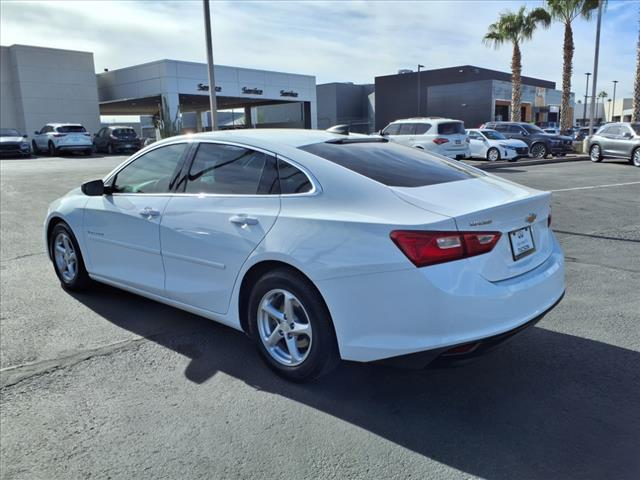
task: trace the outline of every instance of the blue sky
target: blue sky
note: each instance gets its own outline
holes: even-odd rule
[[[395,73],[400,68],[415,68],[419,62],[429,68],[468,64],[509,71],[511,49],[507,46],[497,50],[485,47],[480,41],[489,24],[496,20],[500,12],[526,4],[531,8],[542,5],[542,1],[394,1],[293,2],[281,1],[237,1],[212,1],[214,25],[214,57],[215,63],[316,75],[318,83],[334,81],[373,82],[375,76]],[[2,0],[0,16],[0,43],[7,46],[16,43],[94,51],[96,70],[113,69],[164,58],[194,61],[206,61],[201,1],[164,2],[140,1],[105,2],[55,1],[37,2]],[[610,0],[603,19],[598,87],[612,93],[612,80],[619,80],[617,97],[632,95],[640,0]],[[561,83],[563,27],[555,23],[551,28],[537,32],[533,40],[523,46],[523,74]],[[579,20],[574,23],[575,56],[572,89],[580,98],[584,93],[584,72],[592,71],[596,22]]]

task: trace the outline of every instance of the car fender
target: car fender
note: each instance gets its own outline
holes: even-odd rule
[[[48,234],[51,223],[54,221],[62,220],[70,227],[80,247],[81,252],[86,252],[86,247],[85,236],[83,231],[84,219],[84,208],[89,198],[83,194],[79,187],[51,203],[48,209],[44,224],[43,238],[46,251],[48,256],[50,256],[48,241]],[[89,261],[88,255],[83,255],[86,265]],[[89,270],[90,265],[87,266]]]

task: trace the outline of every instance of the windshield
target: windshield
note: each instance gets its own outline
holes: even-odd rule
[[[522,125],[522,126],[528,133],[532,134],[536,134],[545,133],[542,129],[534,125],[526,124],[528,125]]]
[[[0,129],[0,137],[17,137],[21,136],[17,130],[13,129]]]
[[[481,130],[482,134],[488,139],[493,140],[504,140],[507,138],[499,132],[494,130]]]
[[[367,142],[363,143],[337,144],[333,143],[320,143],[299,147],[300,149],[326,159],[341,166],[388,186],[405,187],[418,187],[468,179],[479,176],[474,172],[464,169],[447,160],[442,160],[436,156],[411,147],[402,146],[395,143]]]
[[[66,126],[61,126],[56,129],[59,133],[82,133],[86,132],[86,130],[83,126],[79,125],[68,125]]]

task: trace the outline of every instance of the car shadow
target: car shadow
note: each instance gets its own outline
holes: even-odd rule
[[[293,384],[279,378],[263,364],[251,342],[244,334],[211,321],[100,284],[87,293],[73,294],[75,298],[110,322],[189,358],[190,362],[184,373],[187,380],[200,385],[221,371],[254,387],[304,404],[357,426],[405,448],[469,474],[492,479],[640,478],[640,353],[600,342],[536,327],[530,329],[497,351],[463,367],[412,371],[371,364],[344,363],[333,373],[313,383]]]

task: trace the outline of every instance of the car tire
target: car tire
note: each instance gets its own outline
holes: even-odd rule
[[[110,142],[107,147],[107,152],[109,155],[113,155],[114,153],[113,145]]]
[[[40,153],[40,151],[35,141],[36,140],[32,140],[32,153],[36,155]]]
[[[549,152],[547,146],[543,143],[538,142],[533,144],[530,149],[531,156],[534,158],[542,159],[546,158]]]
[[[269,367],[279,375],[291,381],[300,382],[313,380],[333,370],[340,362],[336,338],[330,314],[320,294],[312,283],[302,275],[289,269],[277,269],[263,275],[255,284],[251,292],[248,304],[249,334],[256,344],[259,352]]]
[[[49,245],[50,255],[54,268],[54,270],[60,281],[63,288],[70,291],[80,291],[85,289],[90,286],[91,280],[86,270],[83,258],[77,241],[69,226],[63,222],[59,222],[53,229],[49,238]]]
[[[591,161],[594,162],[601,162],[603,158],[602,156],[601,147],[597,144],[595,144],[590,147],[589,152],[589,156]]]
[[[637,167],[640,167],[640,147],[637,147],[632,153],[630,160],[630,163]]]
[[[486,159],[491,162],[499,161],[501,158],[500,153],[498,149],[494,147],[490,147],[492,148],[489,148],[486,155]]]
[[[91,156],[93,152],[93,149],[88,149],[84,151],[85,156]]]
[[[56,156],[58,153],[58,151],[52,141],[49,141],[48,144],[48,152],[49,156]]]

